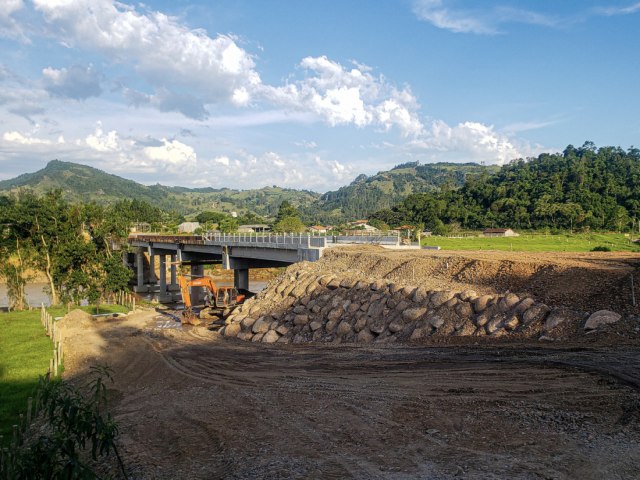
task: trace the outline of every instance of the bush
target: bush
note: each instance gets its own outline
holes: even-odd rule
[[[593,252],[610,252],[612,251],[610,247],[606,246],[597,246],[590,250]]]
[[[106,367],[92,367],[92,379],[82,388],[77,388],[63,381],[51,381],[48,376],[40,378],[36,399],[36,411],[40,411],[47,428],[37,436],[23,440],[20,435],[11,446],[0,453],[0,480],[41,478],[56,479],[98,478],[84,459],[89,456],[95,461],[100,457],[115,453],[122,474],[126,479],[126,474],[115,443],[118,432],[117,424],[106,410],[106,390],[105,379],[111,380],[110,373]]]

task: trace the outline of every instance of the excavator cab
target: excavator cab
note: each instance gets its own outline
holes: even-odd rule
[[[218,287],[210,276],[194,276],[189,279],[184,275],[180,275],[178,279],[185,308],[183,315],[183,322],[198,325],[202,323],[199,318],[209,317],[210,313],[221,315],[227,309],[231,308],[245,301],[246,295],[239,293],[235,287],[228,286]],[[190,287],[203,287],[206,293],[205,298],[205,308],[196,313],[193,309],[191,298]],[[204,311],[207,315],[202,315]]]

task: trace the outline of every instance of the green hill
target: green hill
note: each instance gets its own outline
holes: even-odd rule
[[[497,167],[486,167],[471,163],[463,164],[440,163],[421,165],[416,162],[399,165],[391,170],[380,172],[373,176],[360,175],[349,185],[323,195],[311,191],[269,187],[247,190],[205,188],[167,187],[159,184],[148,186],[81,164],[52,160],[44,169],[0,182],[0,192],[16,192],[27,189],[41,195],[52,189],[61,189],[66,199],[73,202],[83,202],[94,201],[100,204],[111,204],[123,198],[140,200],[165,210],[192,217],[203,211],[251,213],[268,218],[274,218],[281,203],[287,200],[300,211],[305,221],[323,223],[336,223],[365,217],[372,212],[398,204],[411,194],[436,191],[445,184],[458,188],[472,175],[497,171]]]
[[[391,224],[408,222],[422,223],[428,228],[438,228],[445,224],[458,224],[464,228],[476,229],[488,227],[527,229],[569,229],[626,231],[638,225],[640,218],[640,150],[633,147],[625,151],[618,147],[598,147],[587,141],[582,147],[576,148],[570,145],[561,153],[552,154],[544,153],[533,159],[512,161],[493,175],[483,175],[469,179],[460,189],[442,189],[437,192],[411,195],[391,210],[376,212],[373,217]]]
[[[75,163],[52,160],[42,169],[36,172],[24,174],[12,179],[0,181],[0,192],[18,192],[25,189],[41,194],[53,189],[61,189],[66,199],[73,202],[81,202],[94,201],[100,204],[111,204],[122,198],[135,199],[147,202],[164,210],[190,215],[206,210],[225,212],[235,211],[239,213],[252,212],[261,216],[271,217],[275,215],[281,202],[287,200],[297,207],[303,207],[317,200],[321,194],[309,191],[268,187],[246,191],[229,189],[171,187],[160,185],[147,186],[103,171],[95,168]]]
[[[371,176],[359,175],[350,185],[323,194],[319,201],[312,205],[304,212],[306,216],[315,218],[326,223],[334,223],[341,218],[352,219],[366,218],[369,214],[382,209],[390,208],[401,202],[408,196],[415,193],[437,192],[444,184],[457,188],[462,186],[467,178],[484,172],[493,173],[498,171],[500,167],[490,166],[485,167],[474,163],[457,164],[451,163],[418,164],[418,161],[399,165],[388,171],[383,171]]]
[[[0,181],[0,191],[11,191],[15,192],[26,188],[38,194],[42,194],[53,189],[61,189],[67,199],[73,201],[94,200],[100,203],[110,203],[124,197],[144,200],[150,203],[164,202],[167,193],[156,187],[149,187],[91,167],[75,163],[51,160],[45,168],[33,173],[27,173],[12,179]]]

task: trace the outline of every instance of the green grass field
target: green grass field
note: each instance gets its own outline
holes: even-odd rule
[[[49,360],[53,355],[53,344],[47,336],[40,322],[40,309],[29,311],[0,313],[0,435],[4,435],[6,442],[10,437],[12,425],[17,423],[19,414],[26,412],[27,399],[33,392],[38,383],[38,378],[47,372],[49,365]],[[118,305],[102,305],[99,313],[106,313],[127,312],[125,308]],[[58,307],[47,309],[55,317],[62,316],[67,312],[65,308]],[[94,314],[95,307],[80,307],[86,311]]]
[[[439,246],[444,250],[490,250],[513,251],[546,252],[587,252],[598,246],[607,247],[614,251],[625,251],[640,252],[640,244],[632,243],[630,239],[623,234],[564,234],[560,235],[530,234],[522,234],[518,237],[480,237],[476,236],[459,238],[439,237],[428,237],[422,239],[421,244],[431,246]]]

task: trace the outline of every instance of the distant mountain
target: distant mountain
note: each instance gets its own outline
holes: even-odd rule
[[[167,196],[163,186],[150,187],[105,172],[95,168],[75,163],[52,160],[42,169],[33,173],[27,173],[12,179],[0,181],[0,191],[18,191],[22,189],[28,189],[39,195],[53,189],[61,189],[64,193],[65,197],[71,201],[94,200],[100,203],[110,203],[124,197],[144,200],[150,203],[163,202]]]
[[[390,208],[401,202],[409,195],[415,193],[423,193],[436,191],[447,182],[454,187],[461,187],[470,175],[478,175],[482,172],[495,173],[500,169],[496,166],[484,166],[473,163],[456,164],[450,163],[419,164],[418,161],[399,165],[388,171],[383,171],[371,176],[360,175],[349,185],[322,195],[319,201],[312,205],[305,213],[309,216],[328,221],[342,217],[347,219],[366,218],[369,214],[384,208]]]
[[[94,201],[101,204],[109,204],[123,198],[142,200],[160,208],[186,215],[194,215],[203,211],[236,212],[240,214],[251,212],[263,217],[275,217],[282,201],[287,200],[300,210],[304,220],[325,223],[335,223],[365,217],[372,212],[398,204],[412,193],[436,191],[441,185],[448,183],[456,187],[461,186],[469,175],[476,175],[483,171],[496,172],[499,167],[486,167],[471,163],[463,164],[440,163],[421,165],[416,162],[399,165],[391,170],[380,172],[372,176],[360,175],[349,185],[323,195],[312,191],[267,187],[249,190],[173,187],[158,185],[148,186],[84,165],[54,159],[41,170],[0,182],[0,192],[15,192],[27,189],[40,195],[52,189],[61,189],[68,200],[81,202]]]
[[[160,208],[177,212],[184,215],[194,214],[207,210],[226,212],[237,211],[238,213],[251,212],[261,216],[275,216],[281,202],[287,200],[297,207],[301,208],[317,200],[321,194],[309,191],[268,187],[246,191],[229,189],[170,187],[159,184],[148,186],[84,165],[56,160],[52,160],[42,169],[36,172],[24,174],[12,179],[0,181],[0,192],[15,192],[27,189],[41,195],[52,189],[61,189],[68,201],[94,201],[101,204],[113,203],[122,198],[142,200]]]

